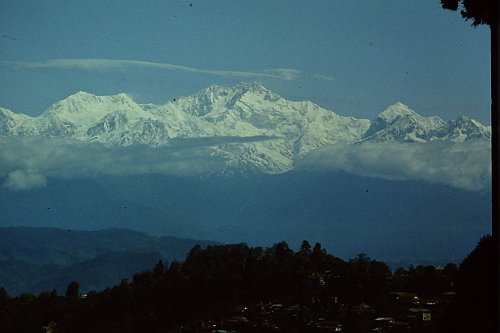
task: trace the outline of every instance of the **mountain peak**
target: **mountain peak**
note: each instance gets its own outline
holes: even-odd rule
[[[41,117],[50,123],[62,121],[76,125],[78,127],[85,127],[96,122],[111,113],[119,111],[131,112],[132,115],[137,112],[142,113],[145,111],[139,106],[125,93],[109,96],[98,96],[84,91],[80,91],[56,103],[46,110]]]
[[[241,82],[233,88],[237,89],[241,89],[259,91],[269,91],[269,90],[262,86],[254,82],[253,83]]]
[[[386,123],[391,123],[399,117],[412,116],[420,116],[416,113],[406,105],[400,102],[397,102],[389,107],[378,115],[378,119],[379,118],[383,119]]]
[[[372,123],[370,127],[363,137],[363,140],[369,140],[377,142],[387,140],[395,140],[405,142],[421,142],[430,141],[434,139],[444,137],[444,129],[447,125],[445,121],[438,117],[432,117],[426,118],[421,116],[402,103],[398,102],[391,106],[381,113],[378,116]]]
[[[463,115],[458,117],[455,121],[450,121],[447,135],[447,139],[454,141],[466,141],[483,138],[491,139],[491,128],[483,125],[477,121],[466,116]]]
[[[75,96],[73,97],[88,96],[96,96],[92,94],[84,91],[79,91],[74,94],[73,94],[68,97],[72,97]]]
[[[233,99],[234,103],[236,99],[241,100],[245,96],[251,100],[275,101],[280,100],[281,96],[256,83],[246,83],[242,82],[233,88],[236,93]],[[252,97],[246,95],[250,93]]]
[[[83,91],[79,91],[69,96],[62,101],[67,101],[73,103],[77,102],[88,103],[100,103],[115,102],[119,100],[122,100],[135,103],[129,95],[125,93],[120,93],[115,95],[105,96],[98,96],[94,94]]]
[[[61,101],[59,102],[67,101],[69,102],[78,101],[93,100],[97,98],[97,96],[93,94],[83,91],[79,91],[69,96]]]

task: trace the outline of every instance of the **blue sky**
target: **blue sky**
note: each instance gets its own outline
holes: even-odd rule
[[[490,96],[489,29],[485,27],[472,28],[458,13],[442,10],[438,0],[407,1],[403,0],[368,1],[208,0],[117,1],[3,0],[0,4],[0,106],[34,116],[39,115],[53,103],[81,90],[100,95],[128,93],[139,103],[163,103],[175,97],[190,95],[212,84],[232,86],[242,81],[259,83],[289,100],[310,100],[341,115],[372,119],[391,104],[402,102],[423,116],[437,115],[448,121],[464,114],[490,125]]]

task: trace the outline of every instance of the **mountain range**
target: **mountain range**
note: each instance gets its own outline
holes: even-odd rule
[[[491,128],[465,116],[449,121],[434,117],[423,117],[400,102],[390,106],[372,120],[341,116],[308,101],[296,102],[287,100],[257,84],[242,83],[234,87],[211,86],[191,96],[175,98],[162,105],[137,104],[127,95],[101,96],[80,92],[56,103],[38,117],[31,117],[0,108],[0,226],[56,227],[66,230],[96,230],[110,228],[125,228],[148,233],[157,237],[166,235],[192,239],[206,239],[227,243],[247,242],[251,246],[267,246],[285,240],[293,247],[300,246],[301,241],[319,242],[333,254],[346,260],[362,252],[377,260],[390,261],[422,259],[450,262],[462,258],[473,249],[480,238],[491,231]]]
[[[121,146],[144,145],[155,147],[174,147],[186,145],[202,145],[208,149],[210,156],[224,158],[223,171],[236,169],[242,171],[255,170],[271,174],[283,173],[294,169],[294,161],[317,148],[338,143],[356,144],[367,141],[373,142],[392,141],[409,143],[445,140],[460,142],[482,139],[489,140],[491,136],[491,128],[465,116],[447,122],[437,117],[422,117],[405,105],[398,102],[379,114],[373,121],[340,116],[309,101],[299,102],[288,101],[258,84],[242,83],[234,87],[211,86],[191,96],[177,98],[162,105],[137,104],[128,95],[98,96],[84,92],[79,92],[53,105],[40,116],[31,117],[0,108],[0,136],[35,136],[69,138],[84,142],[97,142]]]

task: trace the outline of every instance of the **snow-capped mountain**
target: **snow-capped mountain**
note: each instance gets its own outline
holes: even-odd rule
[[[401,103],[397,103],[380,113],[374,121],[340,116],[309,101],[297,102],[287,101],[276,94],[257,84],[242,83],[234,87],[211,86],[191,96],[177,98],[162,105],[138,104],[125,94],[110,96],[97,96],[84,92],[79,92],[53,105],[38,117],[31,117],[0,108],[0,136],[24,135],[34,135],[69,138],[85,142],[97,142],[125,146],[140,144],[151,146],[173,145],[180,139],[207,138],[219,137],[229,139],[215,142],[208,147],[214,156],[224,156],[229,167],[256,169],[266,173],[282,173],[292,169],[294,159],[320,147],[341,142],[352,144],[368,140],[375,142],[394,140],[405,142],[421,142],[435,140],[465,141],[491,137],[491,129],[463,115],[455,121],[446,122],[438,117],[422,117]]]
[[[441,130],[446,126],[446,122],[438,117],[432,117],[426,118],[419,115],[402,103],[396,103],[378,115],[376,119],[372,122],[370,127],[363,136],[363,140],[369,140],[375,142],[390,140],[395,140],[405,142],[416,142],[429,141],[443,136]]]
[[[460,142],[478,139],[491,139],[491,128],[484,126],[478,122],[465,116],[460,116],[457,120],[447,122],[436,116],[426,118],[419,115],[412,110],[407,106],[398,102],[379,114],[376,119],[372,122],[370,127],[363,136],[362,140],[367,140],[377,142],[388,140],[394,140],[402,142],[426,142],[438,139],[451,140],[451,141]]]

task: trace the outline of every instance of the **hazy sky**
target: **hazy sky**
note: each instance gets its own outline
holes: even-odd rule
[[[193,94],[211,84],[232,86],[242,81],[259,83],[289,100],[310,100],[339,114],[371,119],[394,102],[402,102],[423,116],[437,115],[448,121],[462,114],[470,116],[486,125],[490,124],[490,97],[489,28],[483,27],[473,28],[455,12],[442,10],[438,0],[409,1],[405,0],[366,1],[336,0],[295,1],[285,0],[197,0],[121,1],[3,0],[0,4],[0,106],[33,116],[39,115],[53,103],[81,90],[100,95],[128,93],[139,103],[163,103],[172,98]]]

